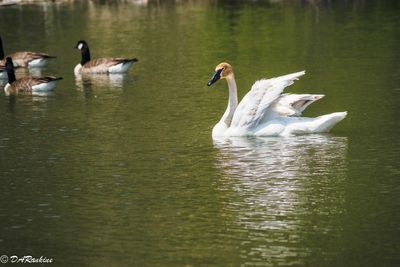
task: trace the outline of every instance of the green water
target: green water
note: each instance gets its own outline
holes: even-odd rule
[[[314,7],[313,1],[253,2],[187,2],[179,4],[150,2],[147,6],[123,2],[91,1],[92,2],[0,7],[0,31],[6,52],[23,50],[44,51],[59,56],[46,67],[32,74],[50,74],[65,77],[49,96],[18,96],[12,99],[0,92],[0,254],[53,258],[55,266],[400,266],[400,234],[400,164],[400,1],[334,1]],[[205,86],[215,67],[221,60],[233,64],[241,98],[256,80],[306,69],[307,75],[286,91],[298,93],[321,93],[327,96],[310,106],[304,115],[311,116],[347,110],[350,114],[328,134],[285,138],[238,138],[212,143],[211,130],[225,110],[227,99],[226,83],[221,81],[211,87]],[[80,38],[88,41],[93,57],[108,56],[138,57],[139,61],[127,75],[75,79],[73,69],[81,57],[73,47]],[[28,71],[18,70],[17,77],[27,75]]]

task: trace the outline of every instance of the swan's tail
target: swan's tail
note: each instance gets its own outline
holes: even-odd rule
[[[347,115],[347,111],[343,112],[337,112],[329,114],[324,115],[317,117],[313,123],[312,129],[311,129],[313,133],[317,133],[326,132],[330,131],[337,123],[344,119]]]
[[[337,112],[320,116],[315,118],[299,118],[293,117],[289,118],[290,120],[289,124],[287,125],[285,129],[280,135],[291,135],[302,134],[317,133],[329,132],[335,125],[346,117],[347,113],[346,111],[344,112]]]

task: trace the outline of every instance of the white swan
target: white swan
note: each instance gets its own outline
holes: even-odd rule
[[[337,112],[313,118],[299,117],[304,109],[313,102],[323,97],[325,95],[299,94],[282,94],[284,88],[290,85],[301,76],[306,73],[303,71],[269,79],[263,79],[255,82],[250,90],[238,104],[237,89],[236,83],[231,65],[227,63],[221,63],[215,68],[215,72],[207,85],[210,86],[217,81],[222,78],[227,80],[229,91],[229,96],[228,107],[220,120],[213,128],[212,135],[214,138],[224,136],[284,136],[302,134],[328,132],[334,125],[346,117],[347,112]]]

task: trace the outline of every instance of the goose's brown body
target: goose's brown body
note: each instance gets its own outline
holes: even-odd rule
[[[30,63],[31,63],[36,60],[47,61],[48,59],[55,58],[54,56],[51,56],[45,53],[34,52],[30,52],[27,51],[23,52],[16,52],[6,56],[12,58],[15,67],[30,67]],[[0,65],[5,65],[5,60],[1,60],[3,61],[0,61]],[[45,64],[43,62],[41,65]]]
[[[45,77],[25,77],[20,79],[16,79],[13,62],[11,58],[7,56],[6,61],[6,66],[5,66],[8,78],[8,82],[4,88],[6,94],[30,93],[38,91],[47,91],[52,90],[55,86],[55,81],[63,79],[60,77],[47,76]]]
[[[81,67],[80,72],[80,73],[84,74],[89,73],[100,73],[98,74],[104,73],[102,74],[111,72],[110,69],[111,68],[120,64],[124,64],[123,65],[127,64],[127,70],[134,62],[138,61],[136,59],[114,58],[97,58],[99,59],[94,59],[87,62]]]
[[[50,88],[55,86],[55,84],[50,84],[50,83],[63,79],[59,77],[49,76],[45,76],[47,77],[24,77],[6,85],[4,89],[7,94],[27,93],[31,93],[35,88],[35,87],[39,87],[46,84],[48,89],[47,90],[51,89],[53,88]]]

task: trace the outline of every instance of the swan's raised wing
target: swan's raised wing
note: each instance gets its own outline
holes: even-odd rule
[[[258,125],[269,106],[277,99],[279,98],[285,87],[290,85],[301,76],[305,74],[305,71],[299,72],[269,79],[263,79],[255,82],[249,92],[244,97],[236,109],[232,120],[231,127],[248,128],[254,127]]]
[[[283,94],[270,106],[269,110],[279,116],[300,116],[305,109],[311,104],[316,101],[324,97],[324,95],[310,94]]]

